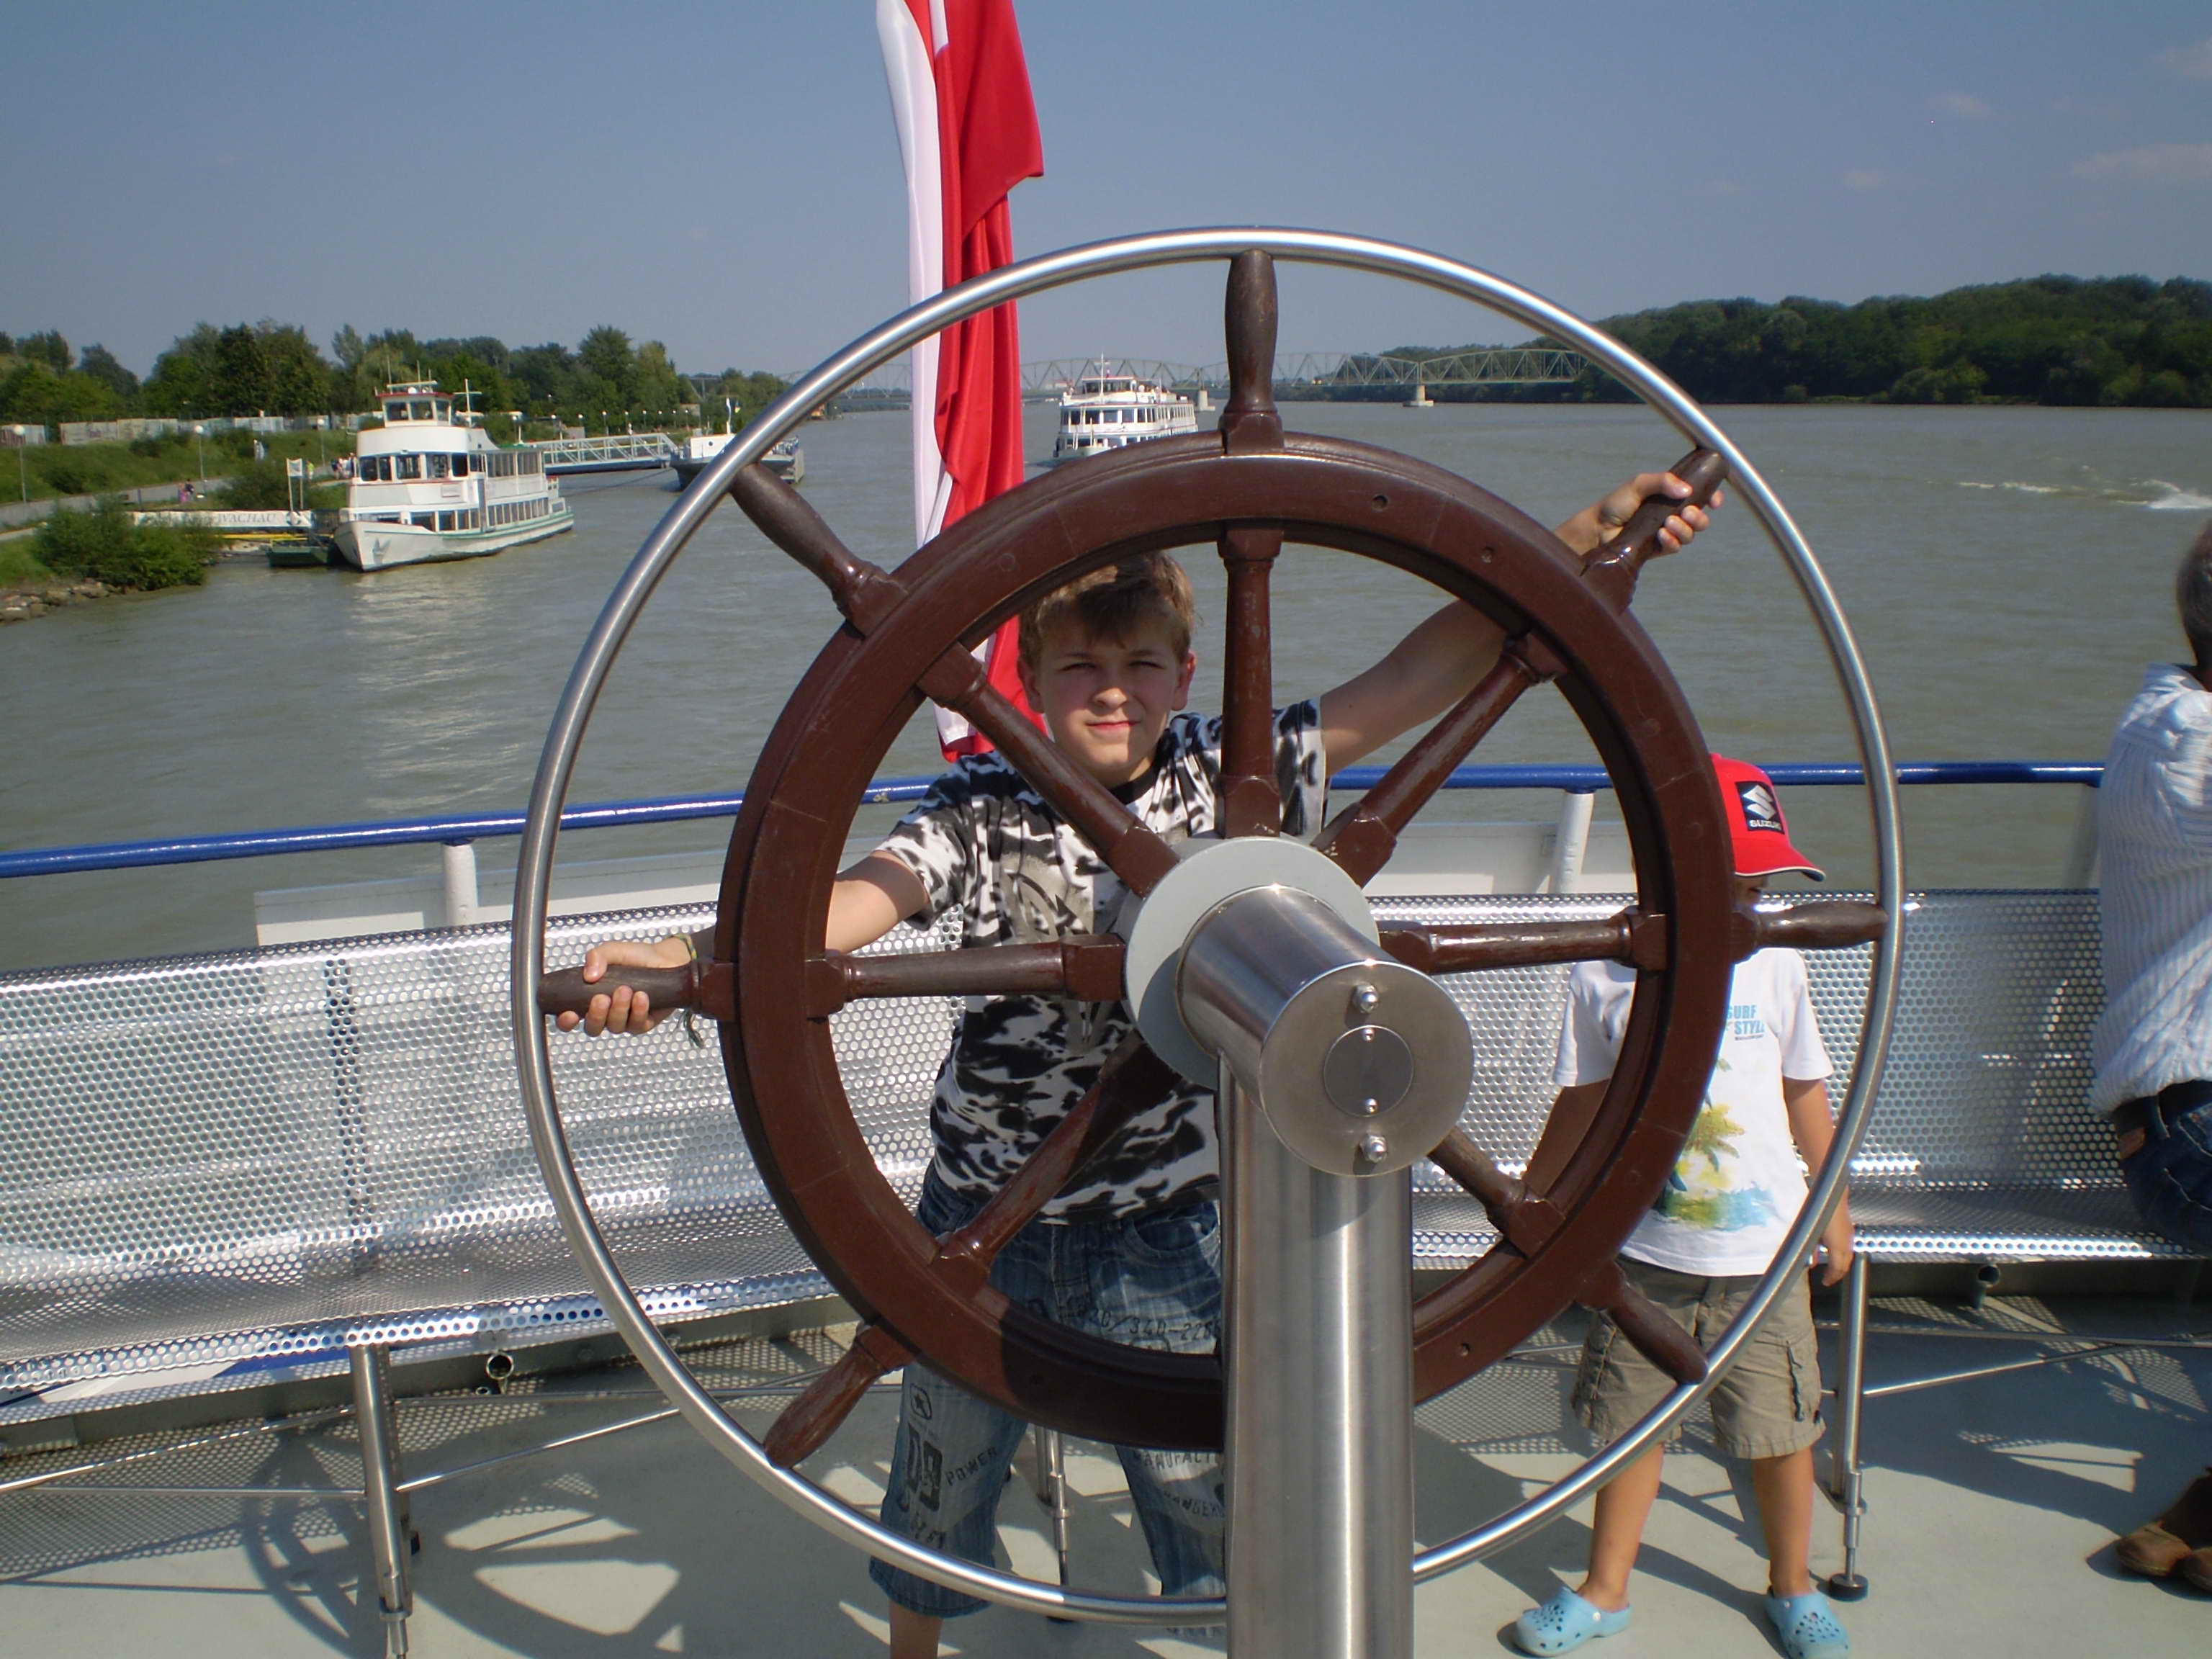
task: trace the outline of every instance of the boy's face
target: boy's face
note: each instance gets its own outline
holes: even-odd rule
[[[1187,651],[1177,655],[1164,625],[1139,626],[1124,641],[1090,635],[1077,626],[1064,624],[1050,629],[1038,647],[1035,667],[1024,674],[1024,688],[1056,744],[1069,752],[1091,777],[1110,787],[1132,781],[1146,774],[1170,715],[1187,705],[1196,659]]]

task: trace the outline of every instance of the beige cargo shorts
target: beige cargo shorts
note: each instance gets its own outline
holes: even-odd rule
[[[1783,1456],[1811,1446],[1821,1437],[1820,1381],[1808,1283],[1802,1274],[1778,1297],[1765,1322],[1723,1373],[1707,1398],[1717,1447],[1726,1456],[1747,1460]],[[1573,1392],[1575,1416],[1601,1448],[1622,1437],[1673,1389],[1674,1382],[1631,1345],[1609,1316],[1595,1315],[1586,1339]],[[1630,1282],[1674,1319],[1701,1348],[1711,1349],[1748,1300],[1759,1280],[1756,1276],[1707,1278],[1681,1273],[1622,1257],[1621,1266]],[[1680,1433],[1679,1422],[1665,1438],[1671,1443]]]

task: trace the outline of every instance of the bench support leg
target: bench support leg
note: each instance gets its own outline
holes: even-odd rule
[[[1069,1511],[1066,1494],[1063,1441],[1060,1432],[1042,1425],[1033,1425],[1030,1431],[1031,1473],[1030,1491],[1048,1516],[1060,1584],[1069,1583]],[[1047,1614],[1048,1623],[1066,1624],[1073,1621]]]
[[[1856,1601],[1869,1593],[1867,1582],[1858,1571],[1861,1524],[1864,1509],[1861,1443],[1864,1398],[1864,1359],[1869,1311],[1869,1262],[1864,1253],[1854,1254],[1844,1288],[1837,1389],[1838,1422],[1832,1453],[1834,1481],[1832,1490],[1842,1510],[1843,1565],[1828,1581],[1827,1592],[1837,1600]]]
[[[356,1418],[363,1467],[363,1489],[380,1613],[385,1624],[388,1653],[395,1659],[404,1659],[408,1652],[407,1620],[413,1608],[407,1565],[412,1545],[409,1519],[398,1491],[398,1455],[389,1389],[389,1358],[382,1346],[349,1349]]]
[[[1039,1449],[1041,1473],[1049,1492],[1046,1498],[1060,1582],[1064,1586],[1069,1583],[1069,1513],[1066,1481],[1063,1439],[1059,1431],[1041,1428]]]

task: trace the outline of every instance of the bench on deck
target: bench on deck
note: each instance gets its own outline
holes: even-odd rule
[[[404,1644],[407,1548],[397,1457],[385,1424],[390,1360],[518,1347],[609,1328],[560,1234],[530,1150],[514,1074],[507,1007],[507,930],[491,926],[0,976],[0,1081],[11,1152],[0,1173],[0,1429],[111,1406],[349,1369],[363,1439],[363,1488],[386,1614]],[[1863,1252],[1881,1260],[2145,1259],[2179,1253],[2134,1226],[2101,1129],[2085,1109],[2087,1035],[2099,1000],[2094,894],[2081,892],[1931,893],[1915,902],[1893,1056],[1853,1187]],[[828,1291],[766,1198],[728,1103],[717,1051],[694,1049],[673,1021],[641,1041],[555,1043],[556,1079],[577,1165],[618,1261],[656,1320],[676,1322],[815,1297]],[[1464,1127],[1510,1169],[1526,1159],[1547,1105],[1566,970],[1546,967],[1449,981],[1474,1032],[1476,1066]],[[928,1157],[927,1103],[957,1005],[936,999],[858,1004],[836,1017],[848,1091],[886,1174],[910,1199]],[[1425,1164],[1416,1175],[1415,1265],[1462,1267],[1492,1242],[1479,1206]],[[1610,915],[1617,896],[1378,899],[1382,919],[1441,922]],[[1865,949],[1811,957],[1815,1000],[1841,1075],[1849,1073],[1869,956]],[[559,920],[548,936],[547,960],[573,962],[590,939],[703,926],[704,906]],[[1843,1403],[1848,1559],[1855,1553],[1864,1274],[1846,1304]],[[908,927],[878,949],[939,949],[950,933]]]

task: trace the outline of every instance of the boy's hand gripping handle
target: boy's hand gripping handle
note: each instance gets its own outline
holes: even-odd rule
[[[691,962],[676,968],[612,967],[597,981],[585,981],[580,967],[550,972],[541,975],[538,1002],[542,1015],[550,1016],[566,1012],[585,1015],[592,999],[624,986],[644,994],[653,1012],[691,1007],[718,1020],[727,1021],[734,1017],[733,975],[728,963]]]
[[[1667,551],[1659,539],[1668,519],[1686,507],[1707,507],[1727,477],[1727,462],[1717,452],[1700,447],[1690,453],[1669,470],[1691,488],[1689,495],[1677,499],[1662,494],[1648,496],[1615,534],[1590,553],[1584,561],[1584,579],[1605,591],[1617,608],[1626,610],[1639,572],[1645,562]]]

